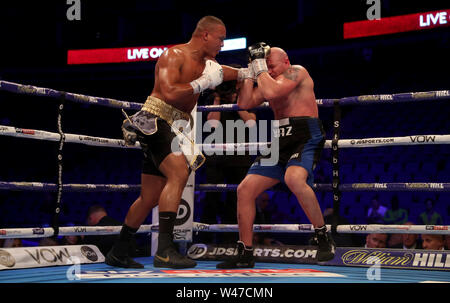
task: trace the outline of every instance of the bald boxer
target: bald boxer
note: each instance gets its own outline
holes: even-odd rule
[[[123,130],[125,140],[128,145],[133,145],[138,139],[144,153],[143,167],[141,177],[141,194],[131,206],[127,214],[118,240],[107,255],[105,261],[108,265],[127,268],[143,268],[142,264],[136,262],[128,254],[128,248],[132,239],[140,226],[153,208],[159,205],[159,230],[158,247],[153,263],[155,267],[182,268],[196,267],[196,262],[180,254],[173,243],[173,231],[181,196],[191,170],[199,167],[204,161],[203,155],[198,154],[189,160],[186,154],[173,151],[174,142],[181,146],[180,135],[173,123],[180,121],[191,122],[190,114],[197,102],[200,93],[207,89],[213,89],[223,81],[237,80],[239,69],[219,65],[214,59],[224,44],[227,29],[221,20],[212,16],[206,16],[199,21],[189,42],[171,47],[161,55],[155,67],[155,78],[153,90],[141,110],[124,121]]]
[[[318,109],[314,92],[314,84],[307,70],[299,65],[291,65],[288,56],[285,51],[280,48],[271,48],[263,42],[248,47],[251,63],[248,68],[250,73],[246,75],[239,95],[238,106],[242,109],[249,109],[257,106],[267,100],[274,113],[276,129],[274,131],[279,140],[279,156],[278,163],[270,166],[264,165],[262,161],[266,156],[257,158],[249,170],[247,175],[238,187],[238,220],[240,239],[237,244],[238,254],[234,259],[218,264],[217,268],[250,268],[254,266],[252,243],[253,235],[253,225],[255,217],[255,199],[263,192],[280,182],[284,182],[295,195],[308,218],[315,228],[315,233],[318,243],[318,253],[317,258],[320,263],[334,258],[335,244],[330,235],[327,231],[318,201],[312,188],[313,184],[313,170],[323,147],[325,139],[325,135],[321,122],[318,117]],[[257,86],[253,85],[256,78]]]

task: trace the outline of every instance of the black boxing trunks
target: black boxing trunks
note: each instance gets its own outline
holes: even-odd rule
[[[151,175],[164,176],[158,169],[159,166],[166,156],[173,152],[171,148],[173,142],[177,147],[179,144],[178,138],[166,121],[152,114],[147,114],[151,117],[155,118],[155,120],[157,131],[151,135],[146,135],[139,131],[137,133],[137,139],[141,146],[144,156],[142,166],[142,173]]]
[[[142,173],[151,175],[164,176],[158,169],[162,161],[171,153],[181,153],[185,155],[188,166],[194,171],[204,163],[205,158],[197,148],[194,143],[183,131],[192,127],[192,119],[189,114],[182,112],[157,98],[150,96],[140,111],[125,120],[123,124],[127,124],[128,129],[132,128],[135,132],[144,154]]]
[[[277,179],[281,182],[284,182],[284,176],[287,168],[291,166],[300,166],[306,169],[308,173],[307,184],[313,187],[314,178],[313,171],[320,157],[325,141],[325,133],[320,119],[311,117],[292,117],[274,121],[274,137],[279,139],[279,150],[278,162],[274,165],[263,165],[260,160],[272,157],[274,155],[259,156],[250,168],[247,174],[255,174]],[[272,147],[272,153],[275,151]]]

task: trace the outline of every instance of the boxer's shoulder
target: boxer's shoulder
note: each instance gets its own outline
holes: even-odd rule
[[[176,45],[170,48],[163,52],[158,61],[161,62],[167,62],[180,61],[184,60],[185,54],[186,56],[186,51],[185,47],[181,44],[182,45]]]
[[[304,75],[308,74],[307,70],[302,66],[300,65],[291,65],[290,67],[286,69],[282,75],[286,78],[291,80],[295,81],[299,80],[304,77]]]

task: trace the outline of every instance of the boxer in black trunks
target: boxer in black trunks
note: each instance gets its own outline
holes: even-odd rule
[[[262,161],[265,157],[257,158],[249,170],[247,175],[238,187],[238,220],[240,239],[237,244],[238,254],[235,258],[218,264],[217,268],[250,268],[254,266],[252,243],[253,235],[253,224],[255,216],[255,199],[264,191],[280,182],[284,182],[295,195],[308,218],[315,228],[315,235],[319,246],[317,258],[320,263],[334,258],[335,245],[331,235],[327,232],[322,213],[313,189],[313,170],[318,160],[325,141],[325,134],[320,120],[318,116],[318,109],[314,92],[314,83],[306,69],[299,65],[291,65],[286,52],[279,48],[271,48],[263,42],[248,47],[251,61],[248,68],[254,72],[253,76],[257,83],[255,88],[253,77],[247,77],[240,91],[238,102],[238,106],[243,109],[249,109],[259,105],[267,99],[274,113],[275,119],[274,127],[275,135],[278,139],[278,162],[274,165],[264,165]]]
[[[131,206],[127,214],[118,240],[106,257],[105,261],[108,265],[127,268],[143,268],[144,266],[130,258],[128,251],[130,241],[151,210],[157,205],[159,206],[159,230],[158,247],[153,263],[155,267],[182,268],[196,267],[196,262],[180,254],[173,243],[173,231],[181,196],[191,169],[195,169],[202,163],[202,155],[189,160],[186,153],[176,153],[180,150],[173,150],[173,140],[178,136],[174,122],[190,120],[189,116],[195,105],[201,92],[207,89],[212,89],[223,81],[236,80],[239,74],[239,69],[219,65],[214,59],[222,47],[226,34],[225,24],[219,19],[212,16],[206,16],[199,21],[190,41],[184,44],[175,45],[164,52],[159,59],[155,67],[155,80],[153,90],[141,110],[125,120],[123,127],[125,141],[131,145],[138,139],[144,152],[144,159],[141,177],[141,194]]]

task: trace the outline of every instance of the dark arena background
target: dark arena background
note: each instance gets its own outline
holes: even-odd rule
[[[450,282],[449,228],[450,222],[450,76],[450,5],[441,1],[421,1],[419,5],[394,0],[308,1],[304,0],[264,2],[224,0],[200,1],[154,1],[52,0],[48,1],[2,1],[0,8],[1,41],[0,56],[0,262],[0,283],[28,283],[101,282],[145,283],[158,288],[175,302],[191,302],[206,299],[206,288],[211,290],[208,302],[227,302],[225,296],[238,300],[264,298],[265,302],[273,302],[286,290],[294,292],[295,285],[326,283],[385,283]],[[142,105],[153,89],[156,60],[166,47],[188,42],[199,19],[207,15],[217,16],[226,24],[227,39],[243,38],[244,46],[221,51],[215,59],[221,64],[248,67],[247,46],[260,41],[285,49],[291,62],[305,67],[314,81],[314,90],[329,146],[324,149],[314,172],[315,192],[326,222],[332,227],[342,261],[348,248],[366,249],[365,253],[382,252],[394,258],[406,257],[399,227],[421,226],[412,257],[410,268],[382,262],[380,280],[356,261],[319,266],[308,256],[311,235],[308,231],[310,223],[294,195],[283,185],[270,189],[256,200],[257,208],[255,245],[260,247],[260,262],[249,274],[215,272],[215,262],[227,257],[238,237],[237,229],[219,230],[222,224],[236,225],[236,188],[256,156],[207,156],[205,164],[196,171],[192,205],[180,210],[179,216],[190,214],[192,241],[180,243],[180,250],[203,254],[196,269],[177,276],[177,271],[156,270],[152,265],[152,228],[136,236],[136,256],[145,264],[145,271],[122,272],[101,262],[82,264],[78,278],[69,279],[67,263],[51,262],[42,268],[44,261],[61,259],[61,246],[93,244],[86,239],[100,236],[86,233],[88,211],[94,205],[103,207],[116,226],[122,225],[129,208],[139,195],[142,155],[140,149],[102,147],[100,138],[122,139],[121,125],[124,118],[120,106],[101,106],[95,102],[70,101],[68,93],[107,98]],[[8,269],[8,251],[13,247],[25,247],[39,264],[36,268]],[[198,105],[203,124],[208,119],[215,92],[210,90],[200,94]],[[444,245],[424,254],[429,230],[437,231]],[[258,121],[274,119],[270,108],[259,108],[255,113]],[[222,290],[217,283],[228,283],[235,288],[247,282],[251,290]],[[79,184],[129,184],[128,188],[83,187]],[[54,234],[52,230],[76,226],[77,235]],[[39,130],[54,134],[53,139],[31,138]],[[381,243],[370,247],[369,236],[382,235]],[[75,143],[59,139],[63,134],[77,134]],[[291,256],[305,256],[304,262],[286,260],[292,247]],[[282,225],[293,225],[298,232],[277,230]],[[155,225],[150,212],[143,225]],[[38,88],[49,88],[61,93],[43,92]],[[132,106],[124,109],[130,115],[137,110]],[[190,293],[189,286],[205,292]],[[196,137],[202,143],[208,133]],[[339,234],[339,224],[348,229]],[[337,151],[337,138],[343,142]],[[85,145],[82,140],[100,144]],[[31,236],[20,234],[29,229]]]

